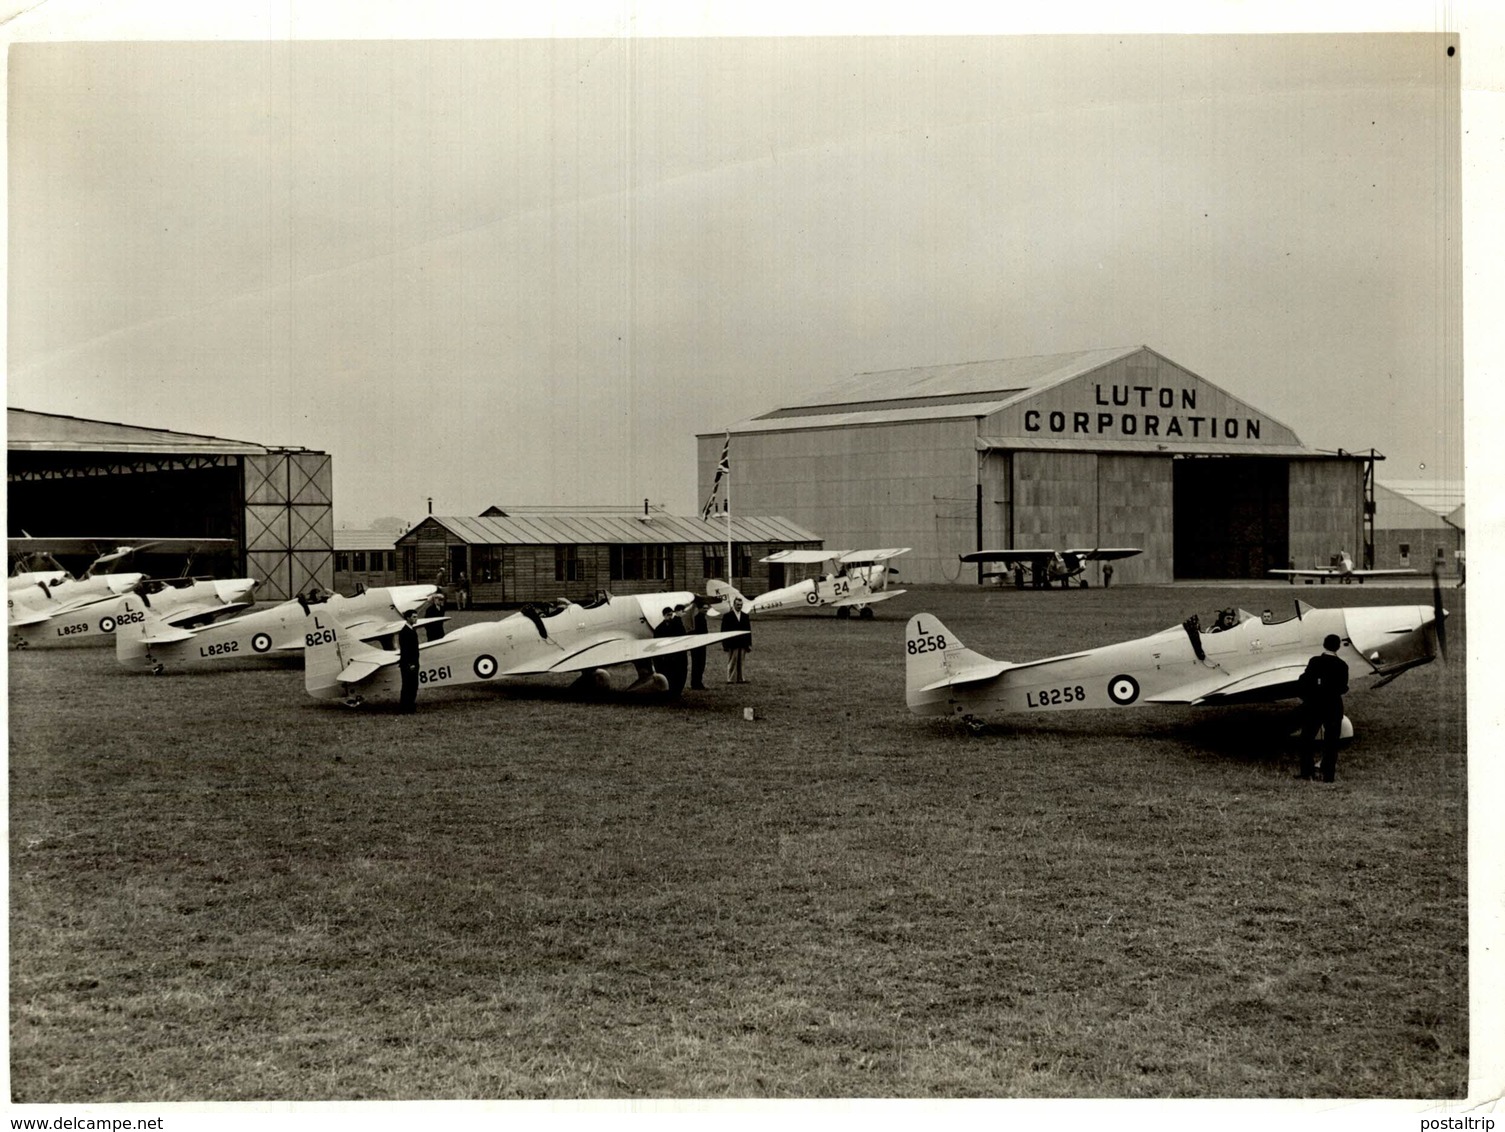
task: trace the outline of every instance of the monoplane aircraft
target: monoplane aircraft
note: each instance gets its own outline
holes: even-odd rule
[[[838,618],[847,618],[855,610],[861,618],[871,619],[874,615],[871,605],[908,591],[887,588],[889,574],[899,572],[886,564],[891,559],[909,552],[910,547],[850,551],[830,550],[783,550],[766,556],[760,562],[791,564],[831,564],[831,572],[767,592],[751,599],[744,597],[744,612],[752,614],[833,606]],[[717,580],[707,582],[707,592],[723,600],[717,608],[723,611],[731,598],[741,596],[731,585]]]
[[[147,668],[158,675],[169,669],[212,667],[231,661],[303,654],[306,618],[313,610],[326,610],[338,618],[349,636],[366,641],[394,635],[403,625],[402,614],[424,605],[437,589],[432,584],[373,588],[350,598],[339,595],[293,600],[197,628],[180,628],[152,608],[145,619],[122,625],[116,632],[116,657],[122,665]],[[444,618],[422,618],[417,624],[424,625]]]
[[[1060,550],[1007,548],[976,551],[960,555],[960,560],[965,563],[1004,563],[1004,571],[984,573],[983,577],[999,578],[1000,582],[1011,577],[1018,588],[1048,588],[1057,581],[1063,589],[1069,588],[1075,578],[1079,588],[1087,588],[1088,583],[1083,574],[1089,562],[1121,559],[1142,553],[1142,548],[1084,548]]]
[[[1203,627],[1197,617],[1145,638],[1022,663],[993,660],[968,648],[931,613],[916,614],[908,624],[905,643],[907,705],[914,714],[957,716],[977,730],[986,714],[997,712],[1045,712],[1171,704],[1201,706],[1273,701],[1297,697],[1299,677],[1328,634],[1337,634],[1343,642],[1340,653],[1355,678],[1368,673],[1378,678],[1372,687],[1380,687],[1412,667],[1428,663],[1445,651],[1445,612],[1436,593],[1432,605],[1316,609],[1298,600],[1286,618],[1266,620],[1238,609],[1223,610],[1213,627]]]
[[[257,581],[250,578],[220,579],[142,579],[125,595],[89,601],[70,608],[34,611],[13,606],[9,626],[11,647],[23,649],[29,648],[109,644],[118,626],[146,620],[146,607],[162,614],[169,623],[178,626],[205,623],[249,606]]]
[[[1381,569],[1356,569],[1351,557],[1346,550],[1341,550],[1331,558],[1331,565],[1324,567],[1272,569],[1266,572],[1272,575],[1286,577],[1294,585],[1296,578],[1317,578],[1322,585],[1330,578],[1336,579],[1342,584],[1349,584],[1356,580],[1361,584],[1368,577],[1384,576],[1415,575],[1417,570],[1403,568]]]
[[[686,591],[617,597],[602,592],[585,605],[561,599],[546,608],[529,608],[498,620],[468,624],[420,646],[419,684],[425,689],[494,682],[503,677],[580,673],[577,683],[596,691],[612,687],[607,668],[633,664],[639,677],[627,691],[679,692],[665,675],[651,670],[654,659],[748,635],[741,632],[654,637],[665,608],[689,608],[697,596]],[[372,648],[350,637],[335,614],[315,606],[305,625],[305,688],[311,696],[357,706],[373,696],[397,697],[401,691],[396,652]]]

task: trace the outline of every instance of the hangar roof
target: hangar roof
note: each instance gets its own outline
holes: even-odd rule
[[[1250,455],[1250,446],[1226,442],[1177,439],[1173,445],[1154,440],[1094,439],[1089,443],[1068,438],[1030,437],[999,437],[979,436],[976,442],[977,449],[1081,451],[1134,454],[1174,452],[1179,455]],[[1308,458],[1315,457],[1334,458],[1334,454],[1315,451],[1300,445],[1261,445],[1258,455]],[[1360,458],[1350,455],[1349,459]]]
[[[7,447],[11,451],[192,453],[232,455],[266,454],[273,450],[264,445],[203,435],[150,428],[7,407]]]
[[[1385,485],[1376,483],[1374,492],[1375,508],[1375,528],[1381,530],[1418,530],[1443,529],[1457,525],[1427,506]]]
[[[469,544],[513,545],[689,543],[702,544],[725,543],[728,530],[723,516],[709,521],[655,511],[646,516],[631,508],[617,511],[532,511],[478,517],[460,516],[429,516],[413,530],[433,521]],[[731,523],[732,539],[739,542],[796,543],[824,541],[819,536],[782,517],[733,516]],[[397,541],[411,541],[414,531],[410,531]]]

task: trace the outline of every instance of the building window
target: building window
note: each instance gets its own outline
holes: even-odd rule
[[[395,573],[396,567],[395,560],[396,552],[395,550],[385,552],[386,562],[386,571],[389,573]]]
[[[724,544],[717,545],[707,545],[703,547],[703,573],[705,578],[726,579],[726,561]]]
[[[348,552],[337,552],[336,557],[336,570],[340,572],[349,572],[349,556]]]
[[[416,546],[408,545],[402,548],[402,555],[403,569],[402,580],[407,583],[412,583],[417,577],[416,559]]]
[[[573,545],[557,545],[555,549],[555,580],[563,582],[575,582],[580,580],[580,567],[578,557],[578,547]]]
[[[494,583],[502,580],[503,550],[502,545],[484,545],[471,547],[471,558],[474,576],[471,581],[478,583]]]
[[[1409,558],[1410,548],[1410,543],[1399,543],[1399,554],[1401,558]]]
[[[661,544],[637,545],[636,544],[614,545],[609,548],[610,576],[612,581],[660,580],[672,578],[672,561],[669,547]]]
[[[353,572],[360,573],[365,572],[366,568],[366,553],[363,551],[355,551],[353,554]]]

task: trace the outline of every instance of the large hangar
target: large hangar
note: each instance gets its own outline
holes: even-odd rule
[[[230,538],[237,544],[231,561],[214,563],[215,571],[257,578],[257,600],[285,600],[315,583],[328,590],[334,583],[331,457],[327,453],[301,448],[280,448],[221,438],[8,408],[8,535],[123,538],[178,537]]]
[[[709,495],[724,444],[728,446],[735,507],[750,514],[777,513],[822,532],[828,547],[913,546],[902,565],[906,582],[973,581],[979,572],[958,562],[958,554],[982,548],[1137,546],[1144,554],[1115,563],[1118,582],[1165,582],[1180,578],[1250,578],[1295,561],[1324,560],[1340,547],[1364,547],[1365,494],[1373,487],[1371,458],[1311,450],[1285,425],[1144,345],[853,375],[802,400],[698,438],[698,480],[701,499]]]

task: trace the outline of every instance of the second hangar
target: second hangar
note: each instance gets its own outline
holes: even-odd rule
[[[724,444],[728,443],[735,509],[747,514],[780,514],[821,533],[829,546],[892,544],[914,547],[903,572],[910,582],[974,582],[977,569],[960,565],[958,555],[985,547],[1139,546],[1145,553],[1115,564],[1119,583],[1254,578],[1290,562],[1324,562],[1341,547],[1360,557],[1365,545],[1365,500],[1372,499],[1373,467],[1370,456],[1320,452],[1304,445],[1291,428],[1145,345],[857,374],[819,390],[806,399],[697,437],[699,495],[708,496]]]

